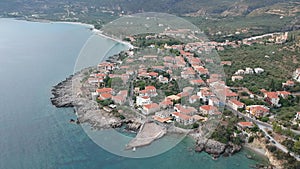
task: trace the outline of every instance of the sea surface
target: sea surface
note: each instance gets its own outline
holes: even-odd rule
[[[79,55],[83,53],[81,49],[90,38],[93,33],[88,27],[80,25],[60,23],[45,23],[31,22],[9,19],[0,19],[0,125],[0,169],[115,169],[211,169],[246,169],[258,162],[245,158],[246,150],[230,157],[213,160],[207,153],[194,153],[192,140],[187,138],[170,151],[154,157],[141,159],[134,159],[117,156],[106,151],[93,142],[79,125],[70,124],[69,120],[76,117],[71,108],[55,108],[50,101],[52,87],[74,72],[74,66]],[[126,47],[109,40],[99,37],[89,51],[99,55],[99,62],[109,50],[111,55]]]

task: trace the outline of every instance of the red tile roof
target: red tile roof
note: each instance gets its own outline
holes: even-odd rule
[[[178,112],[173,112],[175,113],[171,113],[176,116],[177,116],[182,119],[187,120],[191,119],[192,117]]]
[[[251,122],[240,122],[237,124],[243,127],[252,127],[253,125],[253,123]]]
[[[149,103],[151,104],[147,104],[143,106],[145,108],[149,110],[150,109],[159,108],[159,105],[156,103]]]
[[[101,99],[105,99],[103,100],[108,99],[112,98],[112,95],[108,93],[102,93],[102,95],[101,93],[99,97],[101,101]]]
[[[240,107],[244,106],[244,103],[241,102],[237,100],[233,99],[232,99],[229,101],[236,105]]]
[[[148,90],[155,90],[157,89],[153,86],[146,86],[145,88],[146,92]]]
[[[276,92],[266,92],[266,96],[269,98],[274,98],[275,99],[279,98]]]
[[[204,106],[200,106],[200,110],[201,109],[208,111],[212,110],[216,110],[217,108],[211,105],[202,105]]]
[[[99,93],[108,93],[112,92],[112,88],[100,88],[102,89],[97,89],[96,92]]]

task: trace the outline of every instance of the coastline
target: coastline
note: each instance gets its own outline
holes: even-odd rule
[[[60,23],[67,24],[80,25],[88,28],[95,34],[104,38],[112,40],[118,43],[121,43],[129,47],[129,48],[133,48],[134,46],[128,42],[123,41],[106,35],[100,30],[94,28],[94,25],[82,23],[80,22],[72,22],[52,21],[47,22],[50,23]],[[105,128],[111,128],[112,126],[112,124],[107,124],[104,126],[96,126],[96,123],[92,124],[93,122],[86,119],[84,120],[79,120],[79,123],[90,123],[92,127],[94,127],[98,129]],[[224,153],[224,150],[223,152],[218,154],[218,151],[216,154],[216,151],[212,150],[214,148],[211,148],[212,151],[205,151],[205,149],[204,147],[204,151],[207,153],[212,155],[214,159],[215,158],[220,157],[220,155]],[[76,113],[78,113],[78,110],[77,112],[75,104],[73,104],[73,102],[68,103],[70,104],[66,104],[62,106],[57,106],[58,107],[73,107],[75,111],[75,113],[80,116],[82,115]],[[261,151],[257,149],[252,149],[254,148],[247,146],[249,145],[243,145],[242,147],[248,148],[252,150],[254,150],[255,153],[265,156]],[[191,137],[196,143],[200,140],[195,138]],[[67,78],[66,82],[67,81],[71,80],[72,82],[73,75],[71,78]],[[237,151],[235,151],[232,153],[233,154],[239,151],[240,151],[240,149]],[[34,21],[30,20],[28,20],[32,22]],[[198,152],[196,149],[194,150]],[[59,83],[60,84],[64,82]],[[212,140],[210,139],[209,139],[207,140]],[[231,155],[231,153],[229,153],[230,155]],[[55,104],[52,105],[54,105],[56,106]],[[114,123],[116,122],[115,120]],[[217,149],[219,148],[218,146]]]

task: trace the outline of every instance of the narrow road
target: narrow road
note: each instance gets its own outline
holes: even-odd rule
[[[286,153],[289,153],[288,149],[284,146],[278,142],[271,136],[267,133],[266,129],[271,130],[273,130],[271,125],[267,123],[262,122],[252,118],[247,115],[244,114],[238,111],[234,110],[228,106],[226,104],[226,108],[235,114],[241,117],[243,117],[248,121],[250,121],[256,124],[265,134],[265,135],[269,137],[271,142],[274,141],[275,143],[276,144],[272,143],[272,144],[282,151]],[[290,155],[294,157],[297,161],[300,161],[300,158],[293,153],[290,153]],[[291,130],[297,134],[298,133],[300,133],[299,131],[293,130],[295,131]]]

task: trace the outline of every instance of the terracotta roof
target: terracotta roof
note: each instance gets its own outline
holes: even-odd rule
[[[157,89],[153,86],[147,86],[146,85],[145,90],[155,90]]]
[[[291,95],[291,93],[286,91],[277,91],[278,94],[285,95]]]
[[[240,122],[237,124],[243,127],[252,127],[253,125],[253,123],[251,122]]]
[[[117,101],[125,101],[125,98],[121,96],[117,96],[119,95],[116,96],[112,96],[112,100]]]
[[[170,120],[172,120],[172,118],[171,117],[163,118],[157,116],[153,116],[153,119],[162,123],[166,122]]]
[[[147,96],[144,96],[140,98],[146,99],[149,99],[151,97]]]
[[[96,92],[99,93],[105,93],[112,92],[112,88],[100,88],[102,89],[97,89]]]
[[[201,108],[199,109],[203,109],[207,111],[214,110],[218,109],[217,108],[211,105],[204,105],[199,107]]]
[[[160,104],[163,105],[173,105],[173,102],[167,99],[167,100],[162,101]]]
[[[176,116],[177,116],[182,119],[187,120],[188,120],[193,117],[177,112],[173,112],[175,113],[171,113]]]
[[[270,110],[262,106],[258,105],[257,106],[251,107],[251,110],[256,112],[257,111],[267,112]]]
[[[244,103],[241,102],[237,100],[233,99],[229,101],[238,106],[244,106]]]
[[[100,96],[100,99],[108,99],[112,98],[112,95],[108,93],[104,93],[100,94],[99,98]]]
[[[275,98],[275,99],[279,98],[276,92],[267,92],[266,95],[268,98]]]
[[[151,76],[158,76],[158,73],[154,72],[149,72],[148,74]]]
[[[152,103],[142,106],[147,109],[159,108],[159,105],[156,103]]]

